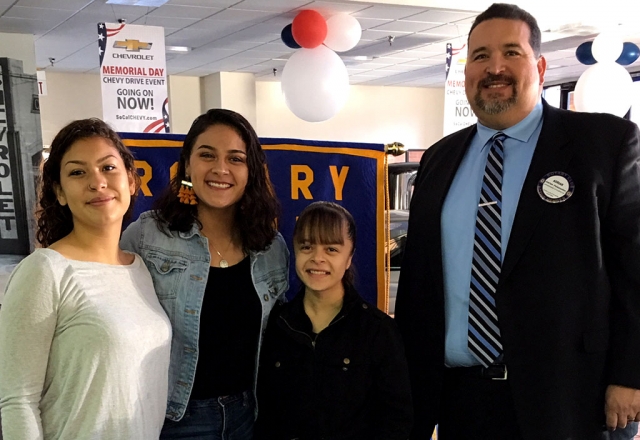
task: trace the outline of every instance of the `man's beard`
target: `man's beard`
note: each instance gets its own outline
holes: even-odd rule
[[[478,83],[477,91],[474,97],[474,102],[477,107],[485,113],[490,115],[494,115],[502,113],[510,109],[513,105],[517,103],[518,96],[516,87],[517,83],[513,77],[505,75],[499,75],[487,74],[489,75]],[[482,98],[481,93],[482,89],[487,86],[496,81],[501,81],[506,83],[512,87],[512,95],[505,100],[500,99],[486,100]]]

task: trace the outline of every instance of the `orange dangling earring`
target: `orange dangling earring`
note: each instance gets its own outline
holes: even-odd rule
[[[178,195],[180,203],[188,205],[197,205],[197,199],[195,193],[193,189],[193,185],[190,181],[182,180]]]

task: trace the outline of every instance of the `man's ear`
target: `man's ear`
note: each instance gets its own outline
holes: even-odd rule
[[[539,83],[541,87],[544,83],[544,79],[547,67],[546,58],[545,60],[544,56],[540,56],[540,57],[537,62],[537,68],[539,75],[539,79],[540,77]]]

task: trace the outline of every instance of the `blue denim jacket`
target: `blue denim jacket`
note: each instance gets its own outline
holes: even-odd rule
[[[196,225],[188,232],[168,231],[168,235],[160,231],[150,212],[145,212],[123,232],[120,245],[123,249],[138,253],[145,262],[151,274],[159,301],[170,319],[173,329],[169,375],[168,401],[166,417],[176,422],[183,417],[193,385],[198,357],[198,345],[200,313],[210,265],[210,255],[207,238],[202,235]],[[289,252],[282,236],[278,233],[266,251],[250,252],[251,274],[255,288],[262,304],[262,321],[259,343],[260,347],[270,311],[278,299],[283,299],[288,287]],[[259,354],[258,348],[255,373],[257,378]]]

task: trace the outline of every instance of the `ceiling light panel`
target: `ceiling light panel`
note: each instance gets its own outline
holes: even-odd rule
[[[165,4],[169,0],[107,0],[106,3],[109,4],[122,5],[131,6],[154,7],[159,7]]]

